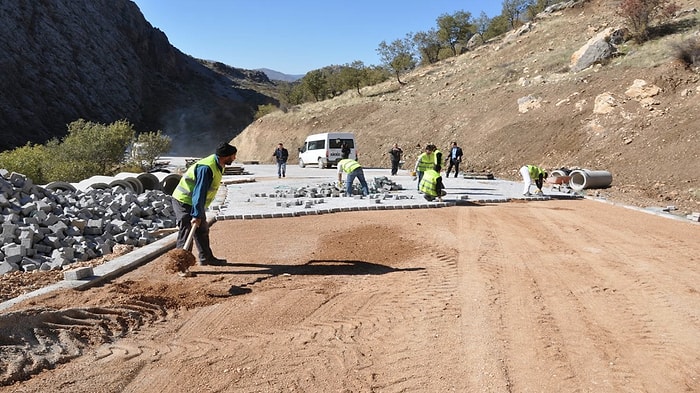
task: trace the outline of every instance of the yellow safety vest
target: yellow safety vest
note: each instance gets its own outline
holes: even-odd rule
[[[433,169],[435,164],[436,159],[433,153],[428,153],[424,152],[419,156],[418,160],[417,171],[422,172]]]
[[[437,184],[437,178],[441,175],[433,169],[431,169],[424,172],[420,185],[419,190],[427,195],[433,196],[437,196],[437,192],[436,188]]]
[[[361,167],[361,166],[357,161],[350,159],[343,159],[338,162],[338,166],[347,174],[348,174]]]
[[[437,164],[442,165],[441,161],[440,163],[439,161],[439,156],[441,160],[442,154],[442,153],[439,149],[435,149],[437,150],[433,151],[434,159],[434,164]]]
[[[531,165],[527,165],[527,168],[531,179],[538,179],[540,174],[544,176],[545,171],[541,168],[537,166]]]
[[[195,184],[195,171],[198,166],[205,165],[211,169],[213,174],[213,179],[210,187],[207,191],[205,203],[205,208],[209,206],[214,200],[219,188],[222,177],[222,169],[219,168],[215,153],[198,161],[189,167],[185,174],[183,175],[174,191],[172,196],[183,204],[192,205],[192,194]]]

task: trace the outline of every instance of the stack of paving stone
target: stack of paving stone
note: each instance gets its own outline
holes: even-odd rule
[[[2,231],[0,235],[3,245],[0,249],[0,274],[20,270],[24,271],[61,269],[74,262],[87,260],[110,253],[116,244],[141,246],[154,242],[163,229],[176,227],[175,217],[171,205],[171,196],[159,190],[149,190],[140,194],[118,187],[106,189],[90,189],[86,191],[51,191],[36,185],[23,175],[0,169],[0,220]]]

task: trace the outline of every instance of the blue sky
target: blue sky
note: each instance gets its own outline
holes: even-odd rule
[[[405,38],[406,34],[435,28],[437,16],[462,10],[470,12],[475,19],[484,11],[490,18],[500,14],[502,1],[498,0],[471,1],[465,0],[277,0],[134,0],[149,23],[165,33],[171,44],[186,54],[202,59],[218,61],[234,67],[248,69],[266,68],[287,74],[296,75],[327,66],[347,64],[359,59],[367,66],[380,64],[376,50],[382,41],[390,42]]]

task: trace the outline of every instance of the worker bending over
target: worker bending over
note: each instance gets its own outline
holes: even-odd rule
[[[345,184],[346,196],[352,196],[352,185],[356,177],[360,181],[363,196],[369,196],[369,191],[362,167],[357,161],[348,158],[350,152],[343,152],[342,159],[337,163],[338,171],[338,183],[339,187],[342,187],[342,173],[346,172],[346,180]]]
[[[436,199],[440,202],[442,202],[442,197],[447,194],[444,188],[441,175],[440,176],[441,167],[438,163],[431,168],[425,171],[419,185],[419,190],[423,193],[425,200],[432,201]]]
[[[548,173],[543,169],[537,166],[533,165],[526,165],[520,168],[520,173],[523,178],[524,186],[523,191],[523,195],[527,196],[531,195],[529,192],[533,179],[537,188],[536,193],[538,195],[542,195],[543,193],[542,189],[543,185],[543,181],[548,178]]]

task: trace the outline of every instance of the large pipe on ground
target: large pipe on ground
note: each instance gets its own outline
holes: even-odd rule
[[[121,172],[115,175],[116,178],[121,179],[128,180],[133,179],[137,180],[140,184],[140,188],[141,190],[137,193],[141,193],[146,190],[161,190],[160,182],[156,176],[151,173],[140,173],[140,174],[128,172]]]
[[[137,194],[143,193],[144,187],[140,180],[136,177],[137,175],[126,173],[121,173],[114,175],[115,179],[127,181],[131,185],[131,189]]]
[[[64,191],[75,192],[76,190],[75,186],[70,183],[62,181],[54,181],[44,186],[45,189],[53,191],[57,191],[59,190]]]
[[[152,174],[156,176],[160,182],[161,188],[164,193],[171,195],[174,191],[182,176],[178,174],[162,172],[152,172]]]
[[[118,186],[130,191],[135,192],[132,183],[121,179],[116,179],[115,177],[103,176],[93,176],[89,178],[81,181],[75,185],[76,189],[83,191],[90,189],[100,189],[113,188]]]
[[[612,182],[612,174],[607,171],[598,170],[596,171],[585,169],[578,169],[571,171],[569,186],[576,191],[580,191],[584,189],[605,188],[609,186]]]

